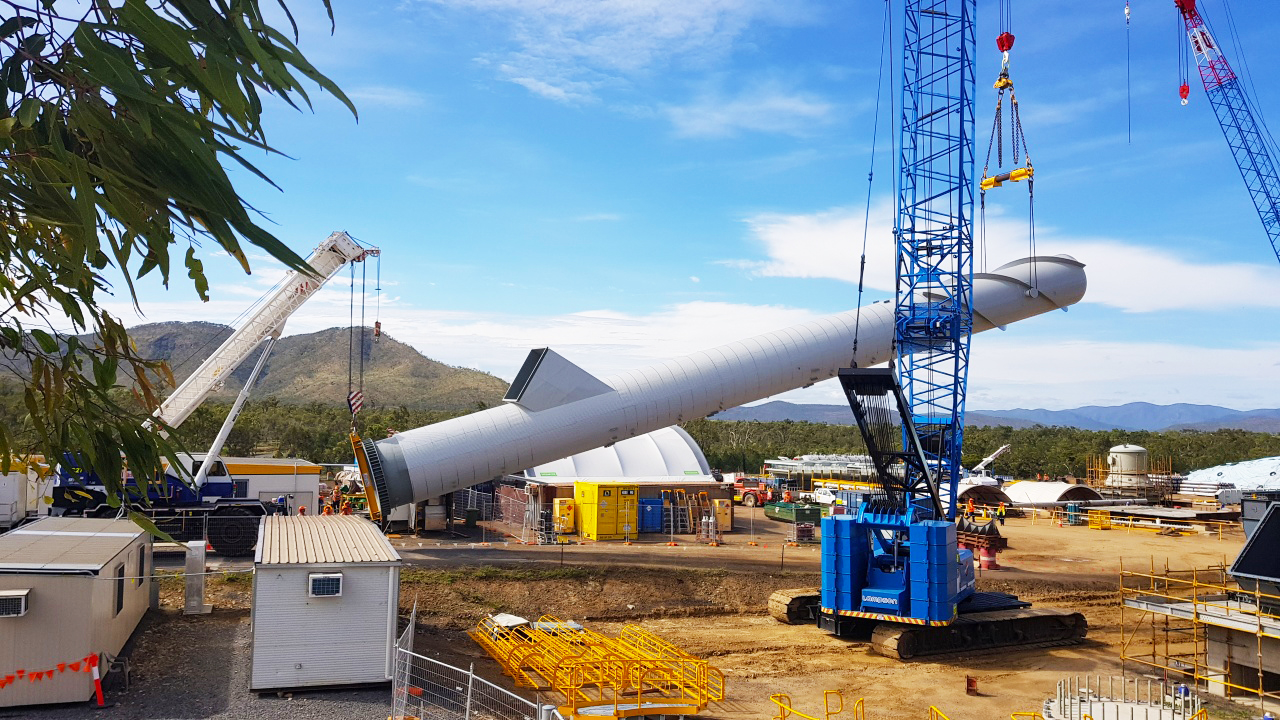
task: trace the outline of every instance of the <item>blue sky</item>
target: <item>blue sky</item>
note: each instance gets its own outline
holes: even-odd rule
[[[302,254],[339,228],[383,249],[381,319],[386,332],[438,360],[511,378],[529,348],[548,345],[600,376],[853,307],[871,153],[883,3],[732,0],[472,0],[336,1],[337,31],[331,36],[318,4],[295,0],[306,54],[358,104],[358,123],[330,97],[317,96],[314,114],[272,105],[266,118],[269,141],[290,156],[261,162],[283,193],[239,175],[246,197],[267,215],[277,234]],[[1123,1],[1014,0],[1012,71],[1036,168],[1038,249],[1043,253],[1068,253],[1086,263],[1091,288],[1081,305],[974,338],[970,409],[1190,402],[1241,408],[1280,407],[1280,270],[1196,77],[1188,107],[1177,102],[1176,13],[1168,0],[1133,2],[1131,92],[1127,92]],[[215,299],[203,305],[176,276],[173,290],[143,289],[143,322],[177,319],[229,322],[279,277],[279,267],[257,254],[253,277],[206,249]],[[1201,0],[1202,8],[1231,52],[1242,45],[1263,112],[1280,132],[1279,21],[1264,0],[1232,1],[1240,42],[1229,35],[1223,0]],[[897,123],[882,107],[871,217],[868,302],[889,297],[893,178],[888,145]],[[990,267],[1027,254],[1026,189],[1013,185],[988,197]],[[998,69],[994,1],[978,0],[978,157],[985,155]],[[286,330],[294,334],[347,323],[348,287],[344,277],[296,314]],[[783,396],[798,402],[839,402],[839,390],[827,383]],[[901,3],[894,1],[892,57],[897,64]]]

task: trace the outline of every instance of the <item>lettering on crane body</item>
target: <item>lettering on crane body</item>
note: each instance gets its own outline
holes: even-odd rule
[[[864,598],[864,602],[868,602],[886,604],[897,606],[899,604],[897,598],[881,597],[870,596]]]

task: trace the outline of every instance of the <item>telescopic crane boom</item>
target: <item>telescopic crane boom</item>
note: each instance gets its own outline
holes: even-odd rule
[[[984,475],[988,466],[996,460],[1000,456],[1012,447],[1008,444],[1003,445],[972,468],[971,475]]]
[[[162,403],[154,416],[170,427],[177,427],[258,347],[269,337],[278,337],[287,319],[328,281],[350,262],[357,262],[379,254],[379,249],[362,247],[345,232],[334,232],[315,249],[306,262],[316,273],[310,276],[293,271],[270,293],[239,327]]]

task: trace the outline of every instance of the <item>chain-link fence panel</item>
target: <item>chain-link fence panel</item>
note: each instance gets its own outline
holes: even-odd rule
[[[414,653],[402,647],[397,647],[392,691],[393,718],[411,717],[434,720],[564,720],[553,706],[524,699],[475,675],[473,668],[461,669]]]

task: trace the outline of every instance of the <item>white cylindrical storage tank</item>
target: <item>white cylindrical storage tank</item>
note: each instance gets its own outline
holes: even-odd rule
[[[1107,485],[1115,487],[1141,487],[1148,485],[1149,459],[1148,451],[1141,446],[1130,444],[1123,444],[1111,447],[1108,457],[1108,470]]]
[[[1109,460],[1110,472],[1114,473],[1134,475],[1139,474],[1144,475],[1149,472],[1149,455],[1147,450],[1140,446],[1129,444],[1122,444],[1111,448],[1109,452]]]

